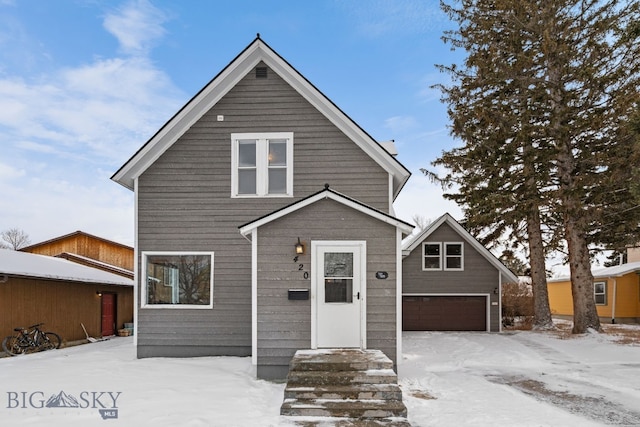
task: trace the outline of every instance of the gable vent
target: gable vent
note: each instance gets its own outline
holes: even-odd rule
[[[256,67],[256,78],[267,78],[267,67]]]

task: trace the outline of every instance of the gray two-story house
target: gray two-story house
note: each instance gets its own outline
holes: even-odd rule
[[[402,322],[402,240],[414,227],[393,215],[392,203],[411,174],[408,170],[258,36],[255,40],[168,121],[148,142],[113,175],[112,179],[135,192],[135,234],[137,298],[136,334],[138,357],[224,355],[251,356],[260,378],[284,378],[295,350],[343,347],[380,349],[395,362],[400,359]]]

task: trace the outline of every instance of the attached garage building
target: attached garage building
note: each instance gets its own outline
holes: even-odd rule
[[[517,282],[517,277],[449,215],[445,214],[414,238],[407,240],[403,246],[403,279],[402,314],[403,330],[408,331],[480,331],[499,332],[501,328],[501,290],[504,283]]]

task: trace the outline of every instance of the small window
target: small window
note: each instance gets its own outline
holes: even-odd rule
[[[607,303],[606,292],[606,282],[595,282],[594,285],[594,297],[596,305],[606,305]]]
[[[213,253],[203,253],[199,252],[187,253],[172,253],[144,252],[143,257],[143,273],[142,277],[146,278],[146,282],[142,287],[142,307],[173,308],[213,308]]]
[[[263,134],[232,134],[232,197],[293,197],[293,133],[265,133]]]
[[[444,243],[445,249],[445,255],[444,270],[457,270],[459,271],[464,269],[463,258],[463,243],[459,243]]]
[[[441,243],[423,243],[423,270],[441,270],[441,251],[442,247]]]

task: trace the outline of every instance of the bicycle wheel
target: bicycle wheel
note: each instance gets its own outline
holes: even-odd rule
[[[43,341],[41,345],[42,350],[59,349],[61,344],[61,340],[60,336],[55,333],[51,332],[45,332],[42,336]]]
[[[23,354],[24,351],[24,347],[20,346],[19,337],[13,336],[8,336],[3,339],[2,343],[2,347],[4,351],[8,354],[12,356]]]

